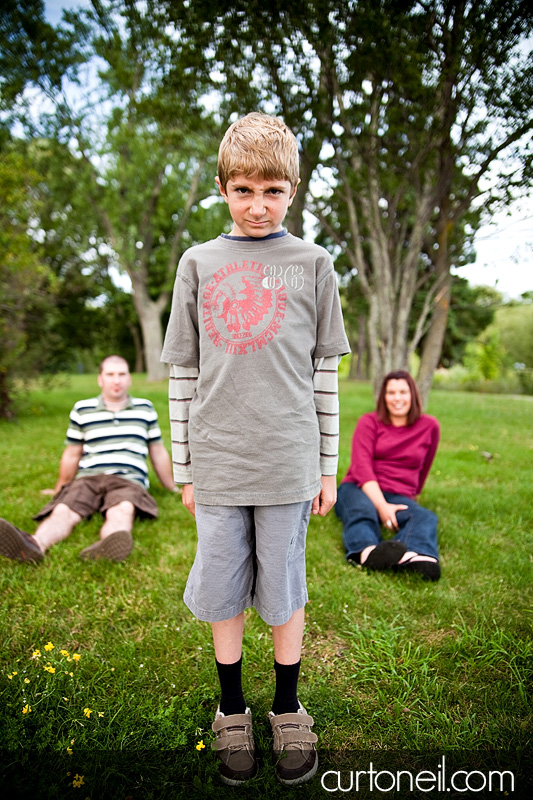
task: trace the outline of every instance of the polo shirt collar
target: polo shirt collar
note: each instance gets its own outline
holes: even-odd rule
[[[102,393],[97,398],[97,411],[108,411],[111,413],[117,413],[124,410],[133,408],[132,399],[130,395],[128,395],[126,405],[119,409],[113,410],[106,407],[103,400]]]

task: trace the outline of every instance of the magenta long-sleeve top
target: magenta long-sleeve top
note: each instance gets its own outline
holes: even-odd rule
[[[360,486],[369,481],[377,481],[382,491],[406,496],[412,498],[420,494],[434,459],[440,436],[439,422],[433,416],[423,415],[412,425],[398,427],[380,422],[375,411],[363,415],[359,420],[353,435],[351,463],[343,482],[352,482]]]

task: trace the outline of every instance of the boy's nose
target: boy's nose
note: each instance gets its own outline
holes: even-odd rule
[[[253,215],[260,216],[265,212],[264,202],[262,196],[254,197],[251,202],[250,211]]]

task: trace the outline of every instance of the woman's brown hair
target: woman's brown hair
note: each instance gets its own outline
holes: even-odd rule
[[[386,424],[390,424],[391,422],[385,400],[387,385],[390,380],[397,380],[404,379],[408,384],[411,395],[411,405],[407,417],[407,425],[409,426],[415,423],[420,417],[422,413],[422,404],[418,388],[412,376],[407,371],[401,370],[397,370],[389,373],[384,377],[381,387],[377,403],[376,411],[379,420]]]

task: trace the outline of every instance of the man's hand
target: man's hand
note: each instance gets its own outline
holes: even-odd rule
[[[315,515],[325,516],[335,504],[337,497],[336,476],[321,476],[322,488],[320,494],[314,498],[312,506],[312,513]]]
[[[195,517],[195,508],[194,495],[193,484],[184,484],[182,490],[182,501],[187,510]]]
[[[46,488],[42,490],[41,489],[41,494],[44,495],[51,496],[55,495],[55,490],[50,488]]]

